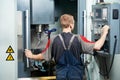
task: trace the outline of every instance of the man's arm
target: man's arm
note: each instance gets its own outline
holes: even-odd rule
[[[96,50],[100,50],[104,43],[106,39],[107,34],[108,34],[109,27],[110,26],[106,25],[102,28],[102,33],[100,39],[99,40],[95,42],[94,49]]]
[[[38,54],[34,54],[30,51],[32,50],[25,49],[25,53],[26,57],[30,58],[31,59],[37,60],[41,60],[45,59],[44,53],[46,52],[50,45],[51,41],[52,40],[48,39],[46,46],[42,51],[42,52]]]
[[[31,58],[29,59],[39,60],[43,60],[44,59],[43,54],[44,53],[40,53],[36,55],[31,52],[31,50],[25,49],[25,53],[26,57]]]

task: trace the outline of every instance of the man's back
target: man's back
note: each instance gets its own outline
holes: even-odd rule
[[[56,69],[57,79],[61,79],[59,80],[65,79],[70,80],[70,79],[74,80],[72,79],[78,80],[82,80],[83,71],[83,67],[80,55],[81,55],[81,49],[82,51],[80,43],[78,39],[78,37],[71,33],[62,33],[54,39],[52,46],[52,53],[56,63]]]
[[[61,56],[64,51],[64,48],[62,42],[59,37],[60,36],[56,36],[56,37],[53,41],[52,46],[52,50],[51,48],[52,52],[53,57],[54,55],[55,60],[57,60],[60,56],[60,54]],[[73,51],[73,55],[78,59],[79,59],[82,52],[81,46],[77,36],[76,35],[71,45],[70,50],[72,53]],[[63,33],[65,32],[61,33],[61,35],[64,41],[65,46],[68,47],[69,43],[69,42],[71,38],[74,34],[70,33]]]

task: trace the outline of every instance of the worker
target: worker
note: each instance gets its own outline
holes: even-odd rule
[[[64,14],[60,17],[60,21],[62,28],[62,33],[58,34],[54,39],[51,39],[50,47],[51,51],[51,54],[55,61],[56,65],[56,79],[59,80],[82,80],[83,76],[83,67],[81,59],[81,57],[80,57],[82,53],[91,54],[93,54],[93,51],[96,50],[100,50],[104,43],[107,35],[108,33],[109,27],[110,26],[106,25],[102,28],[102,32],[101,36],[99,40],[95,42],[90,42],[86,40],[85,40],[81,37],[78,35],[72,33],[72,31],[74,28],[74,17],[72,15],[68,14]],[[25,55],[29,58],[33,59],[40,60],[44,59],[44,52],[40,53],[41,54],[34,55],[30,50],[26,49],[25,50]]]

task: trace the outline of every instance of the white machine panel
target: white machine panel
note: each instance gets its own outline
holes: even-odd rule
[[[15,20],[16,16],[15,18],[16,14],[16,0],[1,0],[0,9],[0,80],[17,80],[17,62],[16,64],[17,60],[17,39],[16,30],[17,32],[16,27],[16,18]]]

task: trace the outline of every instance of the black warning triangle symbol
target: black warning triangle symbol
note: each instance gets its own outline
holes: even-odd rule
[[[6,52],[7,53],[14,53],[14,51],[12,47],[10,46],[9,46]]]
[[[14,59],[12,55],[10,53],[6,59],[6,61],[13,61]]]

